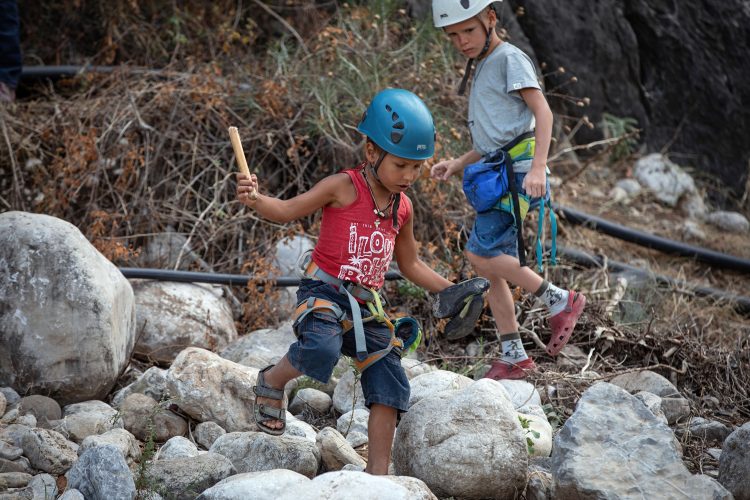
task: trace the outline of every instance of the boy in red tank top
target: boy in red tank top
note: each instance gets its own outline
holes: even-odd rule
[[[255,416],[258,427],[265,432],[277,435],[284,432],[283,388],[288,381],[303,374],[326,383],[342,353],[353,357],[362,374],[361,381],[366,404],[370,411],[368,426],[369,444],[367,473],[387,474],[398,414],[407,411],[410,393],[409,383],[400,361],[403,351],[414,338],[415,322],[406,323],[407,336],[403,336],[399,323],[393,324],[383,315],[370,312],[379,308],[378,289],[383,285],[385,272],[394,256],[404,277],[431,292],[453,290],[469,282],[455,286],[420,260],[414,235],[412,203],[405,193],[419,177],[423,161],[434,155],[435,131],[432,116],[423,102],[413,93],[399,89],[388,89],[376,94],[357,128],[367,136],[364,162],[355,168],[326,177],[306,192],[288,200],[283,200],[258,193],[257,176],[238,175],[237,199],[267,219],[281,223],[292,221],[322,209],[323,213],[319,239],[299,288],[295,325],[297,340],[278,364],[267,367],[260,372],[256,387]],[[473,295],[480,295],[488,286],[487,282],[472,280]]]

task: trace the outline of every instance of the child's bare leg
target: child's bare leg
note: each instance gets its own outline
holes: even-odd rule
[[[391,451],[397,420],[397,409],[392,407],[380,404],[372,404],[370,408],[370,413],[368,423],[368,435],[369,439],[368,452],[368,463],[365,471],[374,475],[387,475],[391,455]]]
[[[264,379],[266,384],[275,389],[283,390],[284,386],[291,380],[303,374],[290,364],[285,355],[275,366],[264,373]],[[284,401],[275,400],[262,397],[258,397],[257,402],[273,407],[281,408]],[[282,428],[283,424],[280,420],[269,420],[263,423],[268,427],[276,429]]]
[[[518,258],[507,255],[501,255],[489,259],[483,258],[467,252],[470,261],[479,272],[478,266],[490,274],[495,274],[497,278],[501,278],[513,284],[521,287],[528,292],[534,292],[539,288],[543,281],[542,277],[528,267],[521,267]]]

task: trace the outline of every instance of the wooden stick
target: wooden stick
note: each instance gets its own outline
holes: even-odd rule
[[[234,152],[239,168],[241,172],[249,177],[250,175],[249,169],[246,160],[240,137],[238,131],[237,127],[228,127],[230,138]]]
[[[250,178],[250,173],[237,127],[228,127],[228,130],[237,163],[241,172]],[[253,189],[249,194],[250,199],[257,199],[257,191]]]

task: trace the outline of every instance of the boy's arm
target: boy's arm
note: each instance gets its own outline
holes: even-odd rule
[[[237,199],[244,205],[254,209],[263,217],[274,222],[283,223],[295,220],[310,214],[329,204],[337,202],[342,194],[348,192],[347,187],[351,188],[351,182],[346,174],[336,174],[326,177],[315,185],[308,191],[292,198],[285,200],[260,194],[256,175],[252,174],[249,178],[246,174],[237,173]],[[250,194],[254,189],[257,194],[257,199],[251,199]]]
[[[430,292],[438,292],[449,286],[454,284],[434,271],[419,258],[417,250],[417,244],[413,232],[413,213],[409,219],[400,230],[395,242],[394,254],[400,270],[401,274],[410,281]]]
[[[439,162],[431,167],[431,176],[442,180],[446,180],[452,175],[462,171],[464,169],[470,164],[477,162],[482,158],[481,154],[475,150],[471,150],[458,158]]]
[[[535,117],[535,151],[531,169],[524,180],[523,187],[531,197],[543,197],[546,190],[546,166],[551,139],[553,116],[545,97],[539,89],[533,88],[525,88],[520,90],[521,96]]]

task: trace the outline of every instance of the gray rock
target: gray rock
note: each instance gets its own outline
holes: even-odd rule
[[[237,338],[237,332],[229,304],[222,298],[220,288],[216,292],[209,286],[200,284],[151,281],[139,281],[133,284],[136,306],[137,330],[140,334],[135,347],[135,353],[163,363],[171,363],[180,351],[189,346],[199,347],[211,350],[223,348]]]
[[[328,471],[341,470],[346,464],[353,464],[364,468],[367,464],[363,458],[352,448],[341,433],[330,427],[326,427],[317,434],[317,445],[323,463]]]
[[[686,222],[695,222],[691,219],[702,221],[706,218],[708,211],[702,196],[697,192],[692,192],[682,197],[679,206],[681,212],[689,218]]]
[[[333,401],[334,408],[340,413],[346,413],[355,408],[366,408],[364,396],[360,381],[355,375],[352,369],[347,369],[341,376],[339,382],[334,390]]]
[[[617,181],[616,186],[620,188],[626,192],[628,196],[632,197],[640,193],[642,189],[641,185],[637,180],[630,178],[625,178]]]
[[[225,457],[215,453],[208,452],[195,457],[156,461],[151,464],[147,473],[150,481],[157,491],[165,491],[169,497],[177,500],[194,499],[202,492],[224,479],[237,473],[231,462]]]
[[[750,422],[747,422],[739,428],[732,432],[724,442],[719,462],[719,475],[718,480],[723,485],[734,495],[736,500],[750,500]]]
[[[83,453],[77,462],[66,475],[69,487],[79,490],[87,500],[132,500],[136,493],[134,479],[121,452],[117,447],[110,445],[106,445],[92,448]]]
[[[79,490],[75,489],[67,489],[57,500],[86,500]]]
[[[568,499],[633,498],[683,499],[688,498],[730,498],[729,494],[720,484],[705,476],[691,475],[685,466],[671,430],[654,416],[642,403],[622,389],[612,384],[600,382],[586,390],[578,403],[575,411],[556,436],[550,464],[553,477],[552,498]]]
[[[738,233],[744,233],[750,231],[750,223],[747,218],[741,214],[736,212],[718,211],[709,214],[707,218],[707,222],[719,228],[729,232]]]
[[[410,381],[411,390],[409,404],[410,408],[424,398],[440,392],[465,388],[474,383],[472,379],[454,372],[443,370],[436,370],[425,373],[414,378]]]
[[[619,375],[610,380],[612,384],[622,388],[631,393],[645,391],[654,394],[663,398],[674,397],[679,397],[680,395],[676,387],[664,377],[654,372],[645,369],[644,371],[634,372]]]
[[[138,440],[128,430],[117,428],[99,435],[91,435],[85,438],[78,449],[79,456],[89,449],[101,446],[108,445],[114,446],[118,449],[129,464],[139,458],[141,454]]]
[[[29,474],[20,472],[4,472],[0,474],[0,491],[10,488],[21,488],[26,487],[33,476]]]
[[[8,408],[16,404],[21,399],[19,395],[15,390],[10,387],[0,387],[0,391],[4,396]]]
[[[206,350],[197,348],[188,348],[181,352],[167,372],[167,383],[168,391],[182,411],[199,422],[213,421],[229,432],[256,429],[253,412],[254,408],[252,387],[256,384],[258,369],[244,366],[234,363]]]
[[[682,196],[687,193],[695,192],[695,184],[693,178],[680,167],[672,162],[661,154],[656,153],[645,156],[637,161],[634,170],[634,174],[639,183],[651,190],[655,198],[669,206],[675,207]]]
[[[310,479],[294,471],[282,469],[273,470],[250,472],[233,475],[224,479],[205,491],[199,496],[197,500],[244,500],[248,499],[265,500],[274,500],[278,498],[288,489],[297,484],[309,484]]]
[[[661,408],[669,424],[671,425],[686,419],[690,416],[690,401],[685,398],[679,397],[663,397],[661,403]]]
[[[139,393],[147,395],[156,401],[161,401],[164,397],[166,389],[166,370],[152,366],[137,378],[139,379],[116,392],[112,399],[112,406],[119,408],[126,397],[133,393]]]
[[[358,408],[340,416],[337,421],[336,428],[340,433],[348,438],[350,434],[355,433],[361,434],[365,436],[365,443],[367,439],[369,416],[369,411],[366,409]]]
[[[641,401],[651,412],[655,416],[664,423],[668,425],[668,421],[661,407],[662,402],[662,398],[652,393],[646,391],[642,391],[635,394],[635,397]]]
[[[418,359],[406,356],[406,357],[402,358],[401,363],[404,369],[408,379],[410,380],[420,375],[437,369],[434,365],[421,361]]]
[[[66,473],[78,459],[77,450],[78,446],[67,440],[58,432],[51,430],[35,428],[23,434],[21,441],[21,447],[24,451],[24,455],[28,458],[31,465],[35,468],[51,474],[58,475]]]
[[[445,390],[427,396],[411,407],[403,417],[397,429],[393,452],[393,464],[397,474],[420,478],[438,497],[483,498],[511,498],[525,487],[528,456],[523,431],[515,411],[503,386],[492,380],[482,379],[463,389]]]
[[[709,420],[699,417],[694,417],[689,424],[689,432],[695,437],[704,440],[709,445],[721,445],[724,441],[731,433],[731,429],[722,423],[714,420]]]
[[[529,463],[528,474],[529,478],[526,488],[525,496],[526,500],[551,500],[552,480],[549,464],[549,459],[534,459]]]
[[[30,431],[33,428],[20,424],[11,424],[5,427],[0,427],[0,440],[2,440],[17,447],[22,447],[21,444],[23,435]]]
[[[226,434],[226,431],[220,426],[214,422],[209,421],[197,424],[194,433],[196,442],[208,450],[214,442],[222,435]]]
[[[69,437],[73,441],[79,444],[88,436],[101,434],[116,428],[123,428],[123,421],[117,415],[117,411],[102,401],[93,400],[67,405],[64,409],[64,420],[62,425],[62,429]]]
[[[277,329],[265,329],[253,331],[231,343],[220,352],[221,357],[240,364],[260,369],[275,363],[286,354],[290,345],[297,340],[292,329],[292,321],[283,322]]]
[[[58,493],[56,478],[48,474],[40,474],[35,476],[30,480],[28,488],[31,491],[33,500],[55,500]]]
[[[3,441],[0,441],[0,458],[12,461],[17,459],[23,454],[23,450],[20,448],[12,445]]]
[[[61,419],[62,413],[61,407],[55,400],[45,396],[39,395],[31,395],[21,399],[19,406],[19,414],[24,415],[29,414],[34,415],[38,422],[48,422]]]
[[[4,394],[0,392],[0,417],[2,417],[5,413],[6,408],[7,406],[7,402]]]
[[[307,439],[294,436],[273,436],[259,432],[230,432],[218,438],[208,451],[223,455],[231,461],[238,473],[277,469],[289,469],[311,478],[316,475],[320,462],[320,453],[315,443],[311,442]]]
[[[313,388],[303,388],[298,391],[289,406],[289,411],[295,414],[301,413],[309,408],[319,414],[327,414],[331,408],[332,402],[332,398],[324,392]]]
[[[31,474],[35,472],[31,467],[29,462],[27,458],[23,457],[19,457],[19,458],[13,461],[8,460],[0,458],[0,472],[19,472],[24,473]]]
[[[291,414],[287,414],[287,425],[285,435],[300,437],[306,439],[312,443],[316,442],[317,431],[309,424],[303,421],[298,419]]]
[[[159,448],[154,460],[168,460],[182,458],[191,458],[199,455],[197,446],[191,441],[181,436],[176,436],[171,438]]]
[[[707,236],[706,234],[697,222],[690,220],[685,220],[682,226],[682,236],[687,240],[706,241]]]
[[[171,437],[184,435],[188,428],[187,422],[183,418],[168,410],[145,394],[133,393],[125,398],[121,408],[121,415],[125,429],[132,433],[136,438],[142,441],[148,441],[152,439],[158,442],[165,442]]]
[[[10,211],[0,214],[0,262],[5,271],[0,274],[0,302],[7,304],[0,312],[0,385],[13,387],[22,393],[45,393],[62,404],[95,399],[104,400],[129,360],[135,340],[135,306],[131,286],[118,269],[91,245],[77,228],[70,223],[45,215]]]
[[[320,500],[343,500],[355,498],[362,500],[372,500],[381,499],[396,500],[435,499],[434,495],[430,497],[427,488],[423,486],[424,490],[422,495],[417,495],[411,490],[386,476],[375,476],[363,472],[347,471],[338,471],[322,474],[307,483],[300,482],[292,485],[280,494],[278,500],[297,500],[301,498]]]

